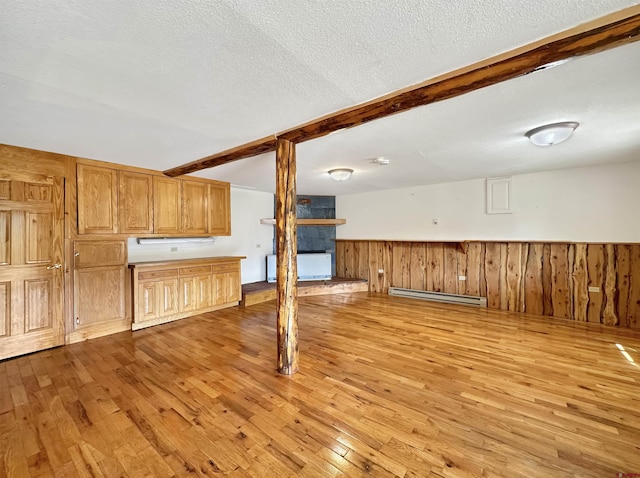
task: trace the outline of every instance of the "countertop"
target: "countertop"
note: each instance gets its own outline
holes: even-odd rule
[[[202,263],[222,262],[246,259],[246,256],[214,256],[216,257],[211,257],[188,259],[179,259],[148,261],[132,262],[128,264],[129,268],[144,267],[167,266],[186,266],[204,264]]]

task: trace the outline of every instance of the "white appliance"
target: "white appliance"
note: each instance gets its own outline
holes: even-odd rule
[[[332,277],[332,265],[330,253],[310,253],[306,254],[297,254],[298,280],[302,281],[323,280],[330,280]],[[267,255],[267,282],[273,283],[276,282],[276,255]]]

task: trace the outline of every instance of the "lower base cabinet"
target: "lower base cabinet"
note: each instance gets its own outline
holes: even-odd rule
[[[128,295],[127,291],[126,258],[126,245],[124,241],[87,241],[74,241],[73,281],[74,285],[74,318],[71,330],[69,334],[69,344],[84,340],[130,329],[131,320],[127,312]]]
[[[133,295],[133,330],[164,323],[219,309],[238,305],[241,295],[240,261],[244,257],[222,257],[215,258],[175,261],[135,263],[129,265]]]

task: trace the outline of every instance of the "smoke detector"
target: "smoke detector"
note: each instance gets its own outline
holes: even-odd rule
[[[371,160],[372,163],[382,166],[383,165],[387,165],[391,162],[390,161],[388,158],[382,157],[376,157]]]

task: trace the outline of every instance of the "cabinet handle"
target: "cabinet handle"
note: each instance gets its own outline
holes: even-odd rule
[[[75,252],[74,255],[74,257],[77,257],[81,254],[79,252]]]
[[[57,263],[50,266],[47,266],[46,269],[49,270],[59,269],[63,266],[62,265],[61,263]]]

